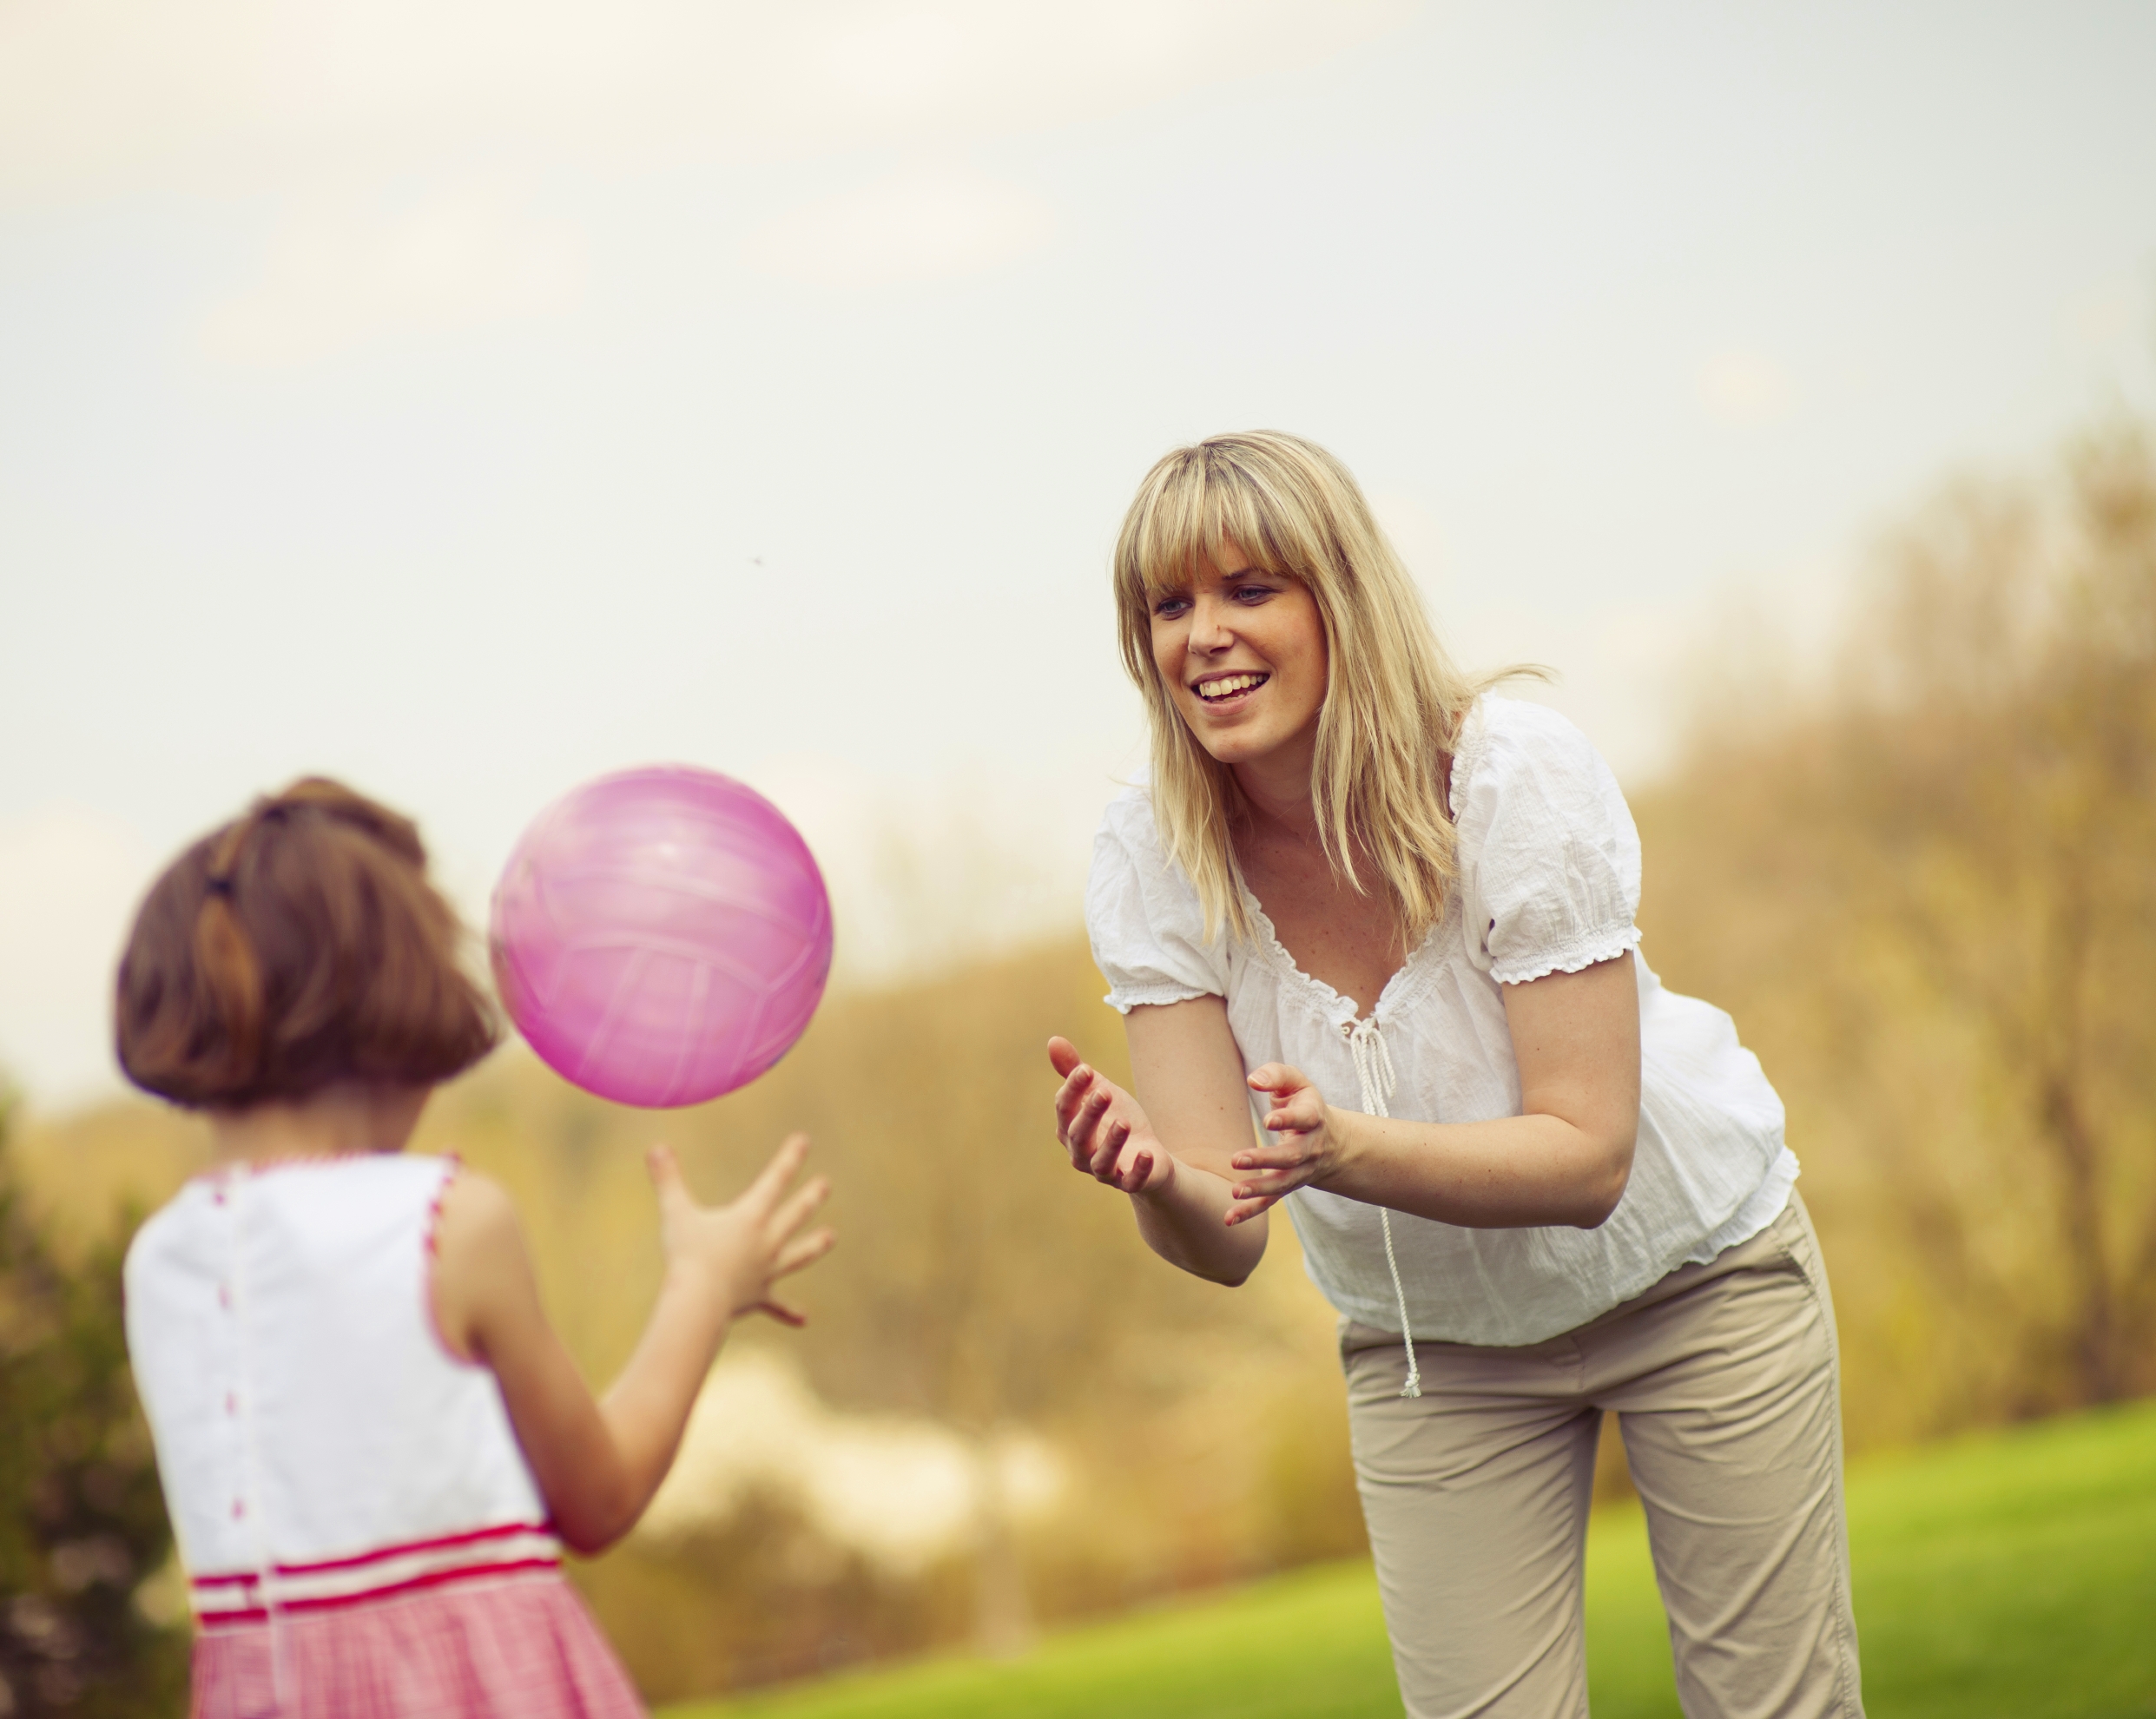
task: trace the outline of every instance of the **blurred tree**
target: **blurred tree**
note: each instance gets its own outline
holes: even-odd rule
[[[172,1543],[148,1438],[131,1388],[122,1321],[119,1269],[125,1236],[96,1246],[78,1262],[58,1259],[24,1210],[7,1143],[9,1116],[0,1102],[0,1714],[113,1719],[176,1713],[185,1705],[187,1632],[152,1623],[135,1603],[138,1589],[166,1563]]]
[[[1856,1253],[1856,1347],[1869,1346],[1904,1434],[2110,1399],[2156,1386],[2156,460],[2140,428],[2115,424],[2075,443],[2057,486],[1969,480],[1949,489],[1886,545],[1830,695],[1705,735],[1670,786],[1641,800],[1649,844],[1650,927],[1670,981],[1730,1006],[1790,1102],[1792,1142],[1816,1170],[1823,1228],[1869,1235]]]
[[[1174,1357],[1237,1323],[1247,1339],[1259,1309],[1162,1265],[1139,1242],[1124,1201],[1076,1176],[1055,1142],[1045,1043],[1051,1031],[1077,1032],[1111,1070],[1123,1054],[1119,1022],[1099,1003],[1099,982],[1081,942],[976,965],[938,980],[833,999],[800,1053],[755,1089],[716,1108],[729,1133],[768,1137],[789,1126],[808,1129],[838,1190],[831,1208],[843,1242],[815,1274],[816,1319],[800,1345],[822,1395],[837,1405],[928,1416],[963,1435],[975,1452],[977,1643],[996,1651],[1022,1643],[1033,1624],[999,1458],[1005,1437],[1023,1426],[1069,1428],[1083,1444],[1101,1436],[1089,1418],[1111,1400],[1127,1413],[1193,1377]]]
[[[2024,1145],[2008,1176],[2011,1199],[2050,1228],[2055,1291],[2001,1273],[1986,1236],[1936,1162],[1907,1191],[1915,1228],[1950,1283],[1977,1287],[1994,1311],[2018,1306],[2028,1407],[2101,1401],[2154,1385],[2148,1335],[2156,1305],[2156,467],[2145,437],[2123,426],[2082,440],[2070,463],[2065,517],[2054,521],[2026,497],[1973,490],[1951,494],[1898,545],[1889,563],[1870,648],[1855,665],[1869,683],[1839,746],[1851,814],[1872,834],[1850,876],[1861,900],[1928,978],[1935,1007],[1980,1042],[2000,1123]]]

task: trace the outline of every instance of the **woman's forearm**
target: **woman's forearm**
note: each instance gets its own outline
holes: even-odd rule
[[[1426,1123],[1330,1110],[1327,1123],[1335,1137],[1335,1164],[1313,1184],[1341,1195],[1437,1221],[1470,1228],[1566,1226],[1595,1228],[1613,1212],[1628,1179],[1637,1128],[1594,1132],[1552,1114],[1532,1114],[1469,1123]]]
[[[1255,1269],[1266,1247],[1267,1226],[1263,1215],[1231,1227],[1225,1221],[1231,1202],[1229,1182],[1183,1161],[1173,1161],[1174,1173],[1164,1183],[1130,1195],[1142,1238],[1163,1259],[1195,1275],[1230,1287],[1241,1285]]]

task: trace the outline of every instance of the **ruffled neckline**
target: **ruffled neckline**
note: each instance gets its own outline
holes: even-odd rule
[[[1360,1019],[1356,1002],[1301,968],[1277,937],[1273,923],[1248,886],[1241,889],[1242,899],[1260,934],[1256,944],[1262,958],[1292,983],[1305,990],[1317,1003],[1325,1018],[1344,1030]],[[1371,1008],[1370,1018],[1392,1018],[1420,999],[1443,966],[1433,955],[1434,947],[1458,919],[1457,892],[1448,897],[1446,912],[1388,978]]]
[[[1443,967],[1434,953],[1436,946],[1458,923],[1460,911],[1457,878],[1447,893],[1445,912],[1386,982],[1370,1009],[1369,1018],[1383,1023],[1421,999]],[[1325,1019],[1346,1031],[1360,1018],[1356,1002],[1302,969],[1280,940],[1273,923],[1253,892],[1237,879],[1241,899],[1258,932],[1257,948],[1267,963],[1315,1000]],[[1453,755],[1447,794],[1448,810],[1457,828],[1464,784],[1486,748],[1486,695],[1479,696],[1462,721]]]

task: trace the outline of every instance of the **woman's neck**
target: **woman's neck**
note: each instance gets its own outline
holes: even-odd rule
[[[254,1162],[294,1157],[327,1157],[402,1149],[415,1128],[430,1089],[356,1081],[338,1083],[300,1099],[267,1101],[240,1110],[211,1112],[214,1161],[220,1163]]]
[[[1242,795],[1253,821],[1275,832],[1314,843],[1320,839],[1313,789],[1315,738],[1314,732],[1300,735],[1260,757],[1239,761],[1232,767]]]

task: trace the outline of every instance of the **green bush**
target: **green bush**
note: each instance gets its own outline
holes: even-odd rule
[[[176,1713],[185,1707],[187,1631],[152,1622],[135,1603],[138,1591],[169,1558],[172,1541],[147,1428],[136,1403],[126,1357],[119,1270],[131,1222],[75,1261],[60,1258],[26,1212],[7,1149],[7,1108],[0,1101],[0,1710],[20,1719],[48,1715],[110,1719]]]

